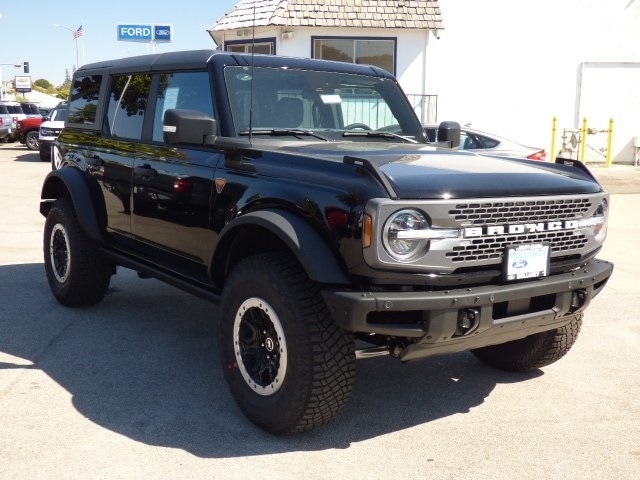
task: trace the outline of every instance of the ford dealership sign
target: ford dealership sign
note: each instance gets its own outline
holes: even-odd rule
[[[164,24],[163,25],[141,24],[119,24],[117,27],[117,39],[120,41],[129,41],[150,42],[154,41],[159,42],[172,42],[172,26]]]

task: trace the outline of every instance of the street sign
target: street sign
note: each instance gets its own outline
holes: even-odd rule
[[[153,25],[149,24],[119,24],[117,27],[117,37],[119,41],[132,41],[149,42],[153,40]]]
[[[160,25],[146,24],[117,24],[117,37],[118,41],[159,42],[172,42],[172,26],[165,24]]]

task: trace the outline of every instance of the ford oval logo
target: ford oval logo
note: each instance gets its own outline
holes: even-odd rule
[[[526,260],[522,259],[523,260],[518,260],[512,263],[512,267],[518,269],[526,267],[528,264],[528,262]]]

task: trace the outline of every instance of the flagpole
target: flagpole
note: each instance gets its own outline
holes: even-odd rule
[[[82,34],[79,34],[79,30],[80,32],[82,28],[82,24],[78,29],[73,29],[64,25],[58,24],[53,24],[53,26],[63,28],[71,32],[73,36],[75,42],[76,58],[76,64],[74,70],[74,71],[78,69],[80,65],[79,62],[78,38]]]

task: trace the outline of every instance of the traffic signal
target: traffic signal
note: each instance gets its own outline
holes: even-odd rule
[[[29,73],[29,62],[27,62],[25,61],[23,65],[25,75],[27,73]]]

